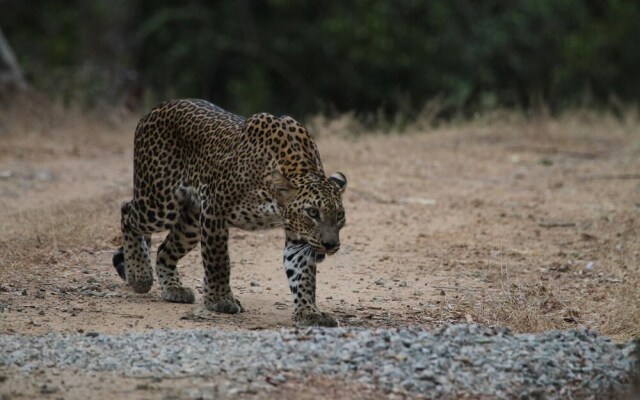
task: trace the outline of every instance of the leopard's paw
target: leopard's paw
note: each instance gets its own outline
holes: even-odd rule
[[[316,310],[305,310],[297,313],[294,318],[296,327],[307,327],[311,326],[328,327],[335,327],[339,326],[338,320],[331,314],[325,312],[321,312]]]
[[[222,298],[205,298],[204,305],[207,310],[221,313],[234,314],[244,311],[242,306],[238,300],[232,297],[226,297]]]
[[[172,286],[162,290],[162,294],[161,295],[162,299],[169,302],[194,304],[195,300],[195,295],[192,289],[184,286]]]
[[[153,277],[145,277],[140,279],[136,279],[130,276],[127,276],[127,285],[131,287],[135,292],[141,294],[148,293],[151,289],[153,285]]]

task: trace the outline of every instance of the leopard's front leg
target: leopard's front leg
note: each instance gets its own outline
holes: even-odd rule
[[[202,211],[200,216],[201,238],[201,250],[205,275],[203,284],[204,292],[204,305],[207,310],[232,314],[242,312],[243,308],[238,300],[233,296],[230,286],[230,262],[228,250],[228,229],[225,218],[221,215],[216,204],[205,198],[202,202]]]
[[[319,310],[315,303],[316,279],[316,264],[324,259],[324,255],[319,255],[305,242],[292,239],[293,235],[288,232],[284,252],[284,266],[293,299],[294,315],[294,319],[296,326],[300,327],[309,326],[318,326],[333,327],[338,326],[338,322],[336,318],[330,314]]]

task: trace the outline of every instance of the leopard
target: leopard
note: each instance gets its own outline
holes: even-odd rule
[[[316,304],[316,277],[317,265],[340,250],[340,232],[346,222],[342,198],[348,181],[343,173],[325,174],[318,149],[310,132],[292,117],[259,113],[246,118],[230,112],[202,99],[177,99],[159,104],[140,120],[135,130],[133,149],[133,198],[121,205],[121,224],[122,243],[113,256],[113,265],[119,275],[135,293],[149,293],[153,285],[154,277],[150,254],[152,234],[169,231],[157,250],[155,270],[162,299],[169,302],[194,304],[196,292],[182,283],[176,267],[179,261],[199,244],[204,272],[202,289],[204,309],[214,312],[233,314],[245,311],[240,302],[234,295],[230,286],[231,265],[228,247],[230,227],[250,231],[281,228],[284,232],[283,264],[293,303],[293,321],[296,327],[318,326],[329,327],[339,326],[337,318],[330,313],[321,311]]]

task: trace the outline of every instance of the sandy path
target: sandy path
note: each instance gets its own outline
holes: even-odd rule
[[[348,222],[342,233],[343,252],[319,265],[318,300],[320,308],[336,313],[343,325],[389,326],[409,324],[433,325],[449,321],[491,322],[481,307],[487,296],[516,284],[538,284],[553,294],[552,323],[559,327],[583,325],[601,328],[607,323],[606,315],[580,311],[581,302],[570,295],[593,290],[595,280],[616,286],[620,278],[612,266],[637,259],[638,180],[634,176],[640,168],[638,139],[625,133],[549,127],[520,132],[504,128],[488,129],[476,128],[444,129],[430,133],[349,138],[321,134],[318,143],[327,173],[339,170],[346,174],[350,183],[344,198]],[[109,133],[96,142],[14,140],[0,155],[0,217],[14,224],[22,218],[62,208],[72,215],[75,207],[95,205],[103,242],[79,246],[64,244],[46,260],[34,263],[6,262],[0,269],[1,333],[87,332],[122,332],[171,327],[215,326],[227,329],[265,329],[292,326],[290,297],[281,264],[282,233],[278,231],[256,232],[231,231],[232,287],[247,311],[233,316],[204,313],[196,306],[161,302],[156,285],[149,295],[137,295],[128,290],[111,267],[111,253],[117,242],[119,204],[129,196],[131,169],[131,133]],[[199,289],[202,275],[200,255],[195,250],[182,261],[180,269],[184,283]],[[594,302],[606,302],[613,292],[609,290],[590,299]],[[584,269],[592,261],[597,271]]]

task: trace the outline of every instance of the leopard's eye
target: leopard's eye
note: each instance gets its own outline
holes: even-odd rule
[[[345,217],[345,212],[343,211],[339,211],[337,214],[337,219],[340,220],[344,219]]]
[[[306,211],[309,216],[314,219],[318,219],[319,217],[319,210],[316,208],[307,208]]]

